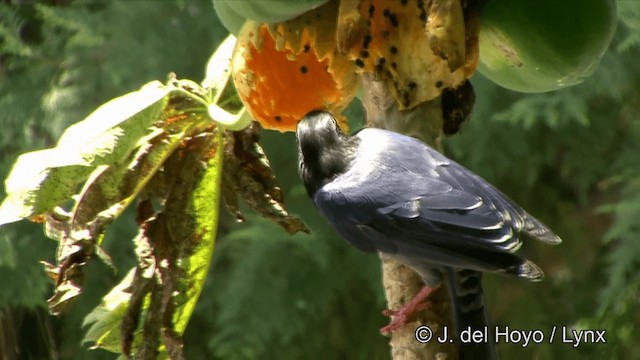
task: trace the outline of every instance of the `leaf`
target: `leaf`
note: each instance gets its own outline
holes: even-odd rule
[[[84,344],[88,343],[92,343],[91,349],[99,348],[113,352],[121,352],[120,331],[120,324],[127,310],[131,296],[130,288],[133,282],[135,272],[135,268],[130,270],[123,280],[106,295],[103,298],[100,304],[85,317],[83,321],[83,327],[89,326],[82,341]]]
[[[232,131],[239,131],[249,126],[253,120],[249,113],[243,108],[239,113],[233,114],[227,111],[220,107],[216,104],[210,104],[208,107],[208,113],[211,119],[215,121],[226,128]]]
[[[96,166],[112,164],[127,156],[137,146],[140,139],[149,132],[151,125],[157,120],[164,106],[163,98],[171,91],[158,82],[151,82],[138,91],[130,93],[110,101],[100,107],[84,120],[68,128],[62,136],[55,148],[31,152],[22,155],[18,158],[5,182],[7,197],[0,206],[0,226],[12,222],[48,211],[71,197],[76,191],[76,187],[89,176]]]
[[[260,130],[257,125],[253,125],[241,131],[229,133],[227,137],[228,144],[225,150],[225,170],[223,176],[223,186],[222,191],[225,204],[228,210],[235,215],[238,221],[244,221],[238,205],[238,196],[242,197],[250,206],[264,217],[270,219],[284,228],[290,234],[294,234],[299,231],[309,233],[309,229],[302,220],[289,214],[285,206],[282,191],[264,151],[258,143]]]
[[[233,51],[237,40],[234,35],[230,34],[218,47],[209,60],[207,65],[205,78],[202,83],[203,87],[216,92],[216,96],[213,100],[214,104],[218,100],[230,77],[230,65],[233,54]]]
[[[167,192],[159,195],[166,196],[163,210],[154,213],[150,200],[143,200],[138,206],[137,218],[141,225],[141,231],[134,241],[138,263],[132,280],[123,280],[85,320],[85,325],[92,324],[84,338],[84,342],[94,342],[94,347],[116,352],[134,352],[138,356],[152,355],[158,351],[176,354],[182,351],[182,336],[204,284],[213,251],[217,228],[224,141],[221,130],[216,128],[211,132],[203,132],[180,143],[184,144],[164,163],[163,174],[156,173],[156,180],[162,182]],[[96,196],[99,192],[99,175],[94,182]],[[157,343],[160,333],[163,337],[164,344]],[[87,197],[87,214],[92,211]],[[181,134],[171,134],[178,139],[183,139]],[[128,285],[123,295],[124,282]],[[151,149],[161,149],[158,144]],[[167,173],[175,176],[166,177]]]
[[[206,72],[206,76],[202,83],[203,87],[209,90],[210,96],[210,102],[208,106],[208,113],[210,118],[230,130],[237,131],[244,129],[251,123],[252,119],[242,104],[232,81],[229,81],[231,77],[231,66],[230,66],[234,48],[237,40],[231,33],[218,47],[208,62]],[[240,104],[240,109],[227,109],[229,104],[234,105],[236,103]],[[235,110],[237,111],[231,112],[227,110]]]
[[[84,276],[83,268],[93,252],[93,248],[82,241],[75,241],[71,240],[60,246],[59,252],[64,253],[58,257],[62,260],[57,268],[45,262],[45,269],[50,276],[53,277],[56,283],[54,294],[47,300],[48,305],[52,314],[59,315],[63,313],[69,309],[79,295],[81,295],[83,290]]]
[[[196,221],[194,237],[195,242],[190,250],[190,255],[186,261],[186,280],[188,284],[186,295],[187,299],[183,306],[177,309],[174,322],[176,331],[182,334],[194,309],[205,282],[213,252],[218,223],[221,182],[223,166],[223,151],[224,143],[221,130],[216,131],[214,154],[208,160],[204,173],[198,182],[191,196],[190,206]]]
[[[5,183],[7,196],[0,206],[0,226],[20,220],[34,215],[41,214],[60,204],[73,195],[78,184],[85,179],[92,171],[91,167],[80,165],[71,165],[79,162],[59,149],[49,149],[23,154],[17,160]],[[65,165],[64,160],[68,160]]]
[[[174,190],[167,200],[166,211],[167,215],[167,226],[173,241],[178,241],[183,247],[180,255],[184,274],[179,278],[177,286],[181,292],[176,304],[177,308],[174,314],[174,330],[179,334],[183,333],[203,287],[213,252],[217,229],[223,161],[224,140],[221,129],[215,129],[214,133],[202,134],[190,141],[189,146],[195,146],[198,150],[183,155],[182,160],[184,168],[181,173],[182,181],[176,183]]]
[[[161,167],[166,160],[178,147],[188,128],[188,123],[183,123],[184,127],[175,133],[169,134],[160,129],[158,129],[145,138],[144,144],[133,154],[128,161],[101,168],[97,168],[86,183],[81,192],[72,216],[72,228],[86,228],[89,222],[97,223],[99,230],[121,214],[124,210],[137,196]]]
[[[142,137],[147,134],[149,129],[154,122],[158,121],[165,104],[163,100],[171,90],[158,81],[154,81],[145,85],[139,90],[111,100],[99,107],[85,119],[69,127],[62,135],[56,147],[72,149],[80,153],[86,165],[94,165],[111,164],[128,155]]]
[[[99,247],[104,235],[104,228],[116,218],[145,187],[154,175],[180,144],[192,122],[183,122],[181,129],[175,127],[176,133],[169,134],[160,129],[145,138],[144,145],[124,163],[98,167],[87,182],[70,217],[59,214],[50,214],[46,218],[48,233],[60,242],[57,258],[58,272],[62,277],[56,282],[55,294],[48,302],[55,312],[64,311],[82,291],[82,267],[94,252],[110,266],[111,258]]]
[[[131,299],[129,305],[122,321],[120,337],[122,353],[127,356],[131,355],[132,351],[147,351],[156,352],[159,346],[159,328],[161,324],[160,318],[164,311],[158,301],[157,291],[160,287],[159,283],[163,284],[162,288],[166,288],[171,285],[157,278],[162,267],[166,267],[167,263],[161,264],[158,252],[154,250],[154,242],[161,242],[161,239],[166,238],[166,227],[163,221],[154,215],[150,200],[144,200],[138,204],[137,218],[141,223],[139,232],[134,241],[137,263],[134,279],[130,289],[131,293]],[[144,312],[144,325],[140,327],[140,318]],[[154,322],[150,329],[153,334],[149,334],[149,329],[147,325],[150,321]],[[137,358],[145,358],[138,354]],[[138,343],[142,345],[140,350]]]

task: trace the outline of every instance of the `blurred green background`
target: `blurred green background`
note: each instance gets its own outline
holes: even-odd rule
[[[526,330],[541,329],[548,335],[553,325],[606,330],[607,343],[573,347],[569,344],[500,345],[501,358],[564,359],[640,359],[640,322],[640,121],[640,1],[618,1],[619,25],[614,41],[595,74],[581,85],[548,94],[524,95],[500,89],[478,75],[473,80],[478,98],[474,112],[460,134],[445,140],[446,154],[486,178],[557,232],[565,242],[556,248],[531,243],[523,251],[546,271],[546,280],[537,284],[491,275],[485,277],[490,317],[495,324]],[[378,257],[359,252],[337,237],[313,207],[298,177],[294,135],[265,131],[261,140],[285,191],[288,207],[311,226],[314,234],[289,236],[277,226],[247,210],[247,222],[237,225],[227,213],[223,216],[213,264],[203,293],[185,334],[186,352],[188,359],[389,359],[387,340],[377,330],[387,322],[380,312],[385,307]],[[0,178],[5,178],[18,153],[52,146],[65,127],[83,118],[99,104],[157,78],[163,81],[172,70],[181,78],[202,80],[207,59],[226,34],[208,0],[120,1],[52,0],[39,2],[7,1],[0,3]],[[105,245],[120,271],[116,274],[97,259],[88,266],[86,291],[71,313],[58,319],[48,315],[45,302],[52,289],[38,261],[54,259],[55,243],[45,238],[40,225],[23,222],[0,228],[0,359],[114,359],[116,355],[99,350],[89,350],[82,345],[82,319],[134,264],[131,240],[135,233],[133,216],[125,216],[110,228]],[[362,117],[361,105],[355,102],[348,111],[354,120]]]

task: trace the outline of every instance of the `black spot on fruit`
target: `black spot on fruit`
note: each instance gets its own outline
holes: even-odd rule
[[[410,95],[408,91],[403,91],[402,94],[403,101],[403,105],[406,107],[408,107],[410,103]]]
[[[387,60],[383,57],[380,58],[379,57],[376,63],[376,70],[378,71],[382,71],[383,68],[386,61]]]
[[[372,36],[370,35],[366,35],[364,38],[363,43],[363,47],[364,49],[368,49],[369,45],[372,40]]]
[[[391,13],[389,16],[389,20],[392,26],[394,27],[398,27],[399,25],[399,21],[396,15],[397,14]]]

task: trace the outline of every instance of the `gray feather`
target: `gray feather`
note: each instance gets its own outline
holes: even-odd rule
[[[371,251],[379,251],[394,255],[414,264],[434,264],[509,274],[533,280],[542,278],[542,271],[531,262],[514,255],[521,245],[520,233],[548,243],[557,243],[560,239],[498,190],[465,168],[415,139],[380,129],[364,129],[357,134],[358,148],[346,171],[318,189],[313,201],[341,235],[359,248]]]

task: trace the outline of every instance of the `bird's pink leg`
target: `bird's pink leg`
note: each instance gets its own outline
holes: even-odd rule
[[[383,314],[387,316],[394,317],[392,321],[386,326],[380,329],[380,332],[384,334],[388,334],[403,327],[414,317],[421,311],[427,309],[430,304],[425,300],[436,288],[431,288],[425,286],[412,300],[407,303],[399,310],[392,310],[388,309],[383,311]]]

